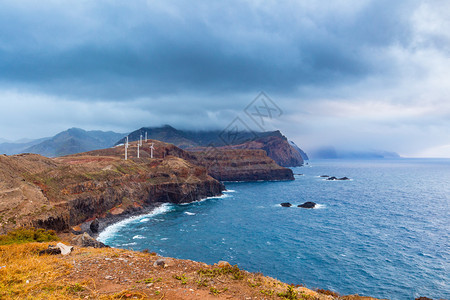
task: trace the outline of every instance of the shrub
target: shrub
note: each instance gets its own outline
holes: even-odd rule
[[[32,242],[43,242],[58,241],[59,239],[56,234],[54,230],[36,229],[32,227],[30,228],[19,228],[9,232],[5,235],[0,235],[0,245],[17,244]]]

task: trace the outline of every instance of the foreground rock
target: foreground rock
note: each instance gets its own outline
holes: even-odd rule
[[[316,205],[316,203],[312,202],[305,202],[305,203],[298,205],[298,207],[310,209],[315,207]]]

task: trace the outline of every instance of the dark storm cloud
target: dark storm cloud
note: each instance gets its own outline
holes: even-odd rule
[[[284,112],[281,119],[274,121],[274,125],[307,149],[324,144],[359,148],[367,147],[413,153],[426,149],[449,150],[450,107],[448,79],[450,75],[450,3],[446,0],[415,0],[397,1],[375,0],[289,1],[256,0],[252,1],[143,1],[74,1],[39,1],[24,0],[20,1],[0,1],[0,137],[11,139],[29,137],[32,128],[34,137],[48,136],[71,127],[127,132],[143,126],[155,126],[168,123],[180,128],[225,128],[263,90],[273,98]]]
[[[404,18],[414,6],[415,0],[399,4],[377,1],[364,6],[355,13],[352,8],[336,10],[297,5],[287,1],[285,6],[269,3],[265,8],[250,2],[240,2],[206,5],[182,2],[160,5],[139,1],[131,5],[126,2],[117,2],[113,5],[103,2],[83,6],[75,2],[65,5],[42,7],[11,4],[2,9],[0,14],[0,57],[1,83],[13,84],[50,93],[89,98],[123,99],[153,95],[200,90],[213,93],[226,91],[243,92],[265,89],[274,92],[291,93],[303,85],[328,86],[348,81],[355,81],[389,66],[389,62],[379,58],[373,49],[395,43],[408,43],[409,27]]]

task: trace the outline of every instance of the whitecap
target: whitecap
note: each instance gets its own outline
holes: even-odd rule
[[[133,236],[133,239],[145,239],[145,237],[141,235],[137,235]]]
[[[122,246],[130,246],[137,245],[137,243],[135,242],[131,242],[133,243],[126,243],[120,245]]]
[[[228,189],[224,191],[223,192],[229,193],[233,193],[237,191],[234,190]]]
[[[168,238],[161,238],[160,240],[164,241],[170,239]]]
[[[139,222],[144,223],[142,222],[147,222],[151,219],[149,218],[144,218],[139,221]]]
[[[196,215],[196,213],[192,213],[192,212],[187,211],[183,213],[187,214],[185,215]]]
[[[315,209],[322,209],[326,208],[326,205],[322,204],[317,204],[317,202],[314,208]]]
[[[121,228],[125,227],[129,224],[138,220],[151,217],[169,212],[169,211],[173,210],[173,205],[166,203],[160,206],[153,209],[150,213],[142,215],[132,217],[113,224],[105,228],[98,236],[97,240],[101,242],[106,243],[108,239],[114,236]]]

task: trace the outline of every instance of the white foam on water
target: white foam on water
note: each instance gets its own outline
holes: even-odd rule
[[[120,246],[130,246],[137,245],[137,243],[135,242],[131,242],[133,243],[125,243]]]
[[[237,191],[234,190],[228,189],[222,192],[226,193],[233,193]]]
[[[322,204],[317,204],[317,202],[314,208],[315,209],[322,209],[326,208],[326,205]]]
[[[187,212],[183,212],[187,215],[196,215],[196,213],[194,213],[186,211]]]
[[[168,238],[161,238],[160,240],[164,241],[170,239]]]
[[[133,236],[133,239],[145,239],[145,237],[141,235],[137,235]]]
[[[158,215],[166,213],[172,210],[173,206],[167,203],[165,203],[158,207],[157,207],[147,214],[131,217],[121,221],[113,224],[105,228],[98,236],[97,240],[104,243],[110,238],[116,234],[120,229],[135,221],[142,219],[149,218]]]
[[[138,222],[142,222],[141,223],[147,222],[151,219],[149,218],[143,218],[143,219]]]
[[[222,199],[232,197],[232,196],[227,194],[223,194],[219,196],[214,196],[203,198],[199,200],[187,203],[184,203],[178,204],[182,206],[189,205],[195,203],[199,203],[203,202],[207,200],[216,199]]]

